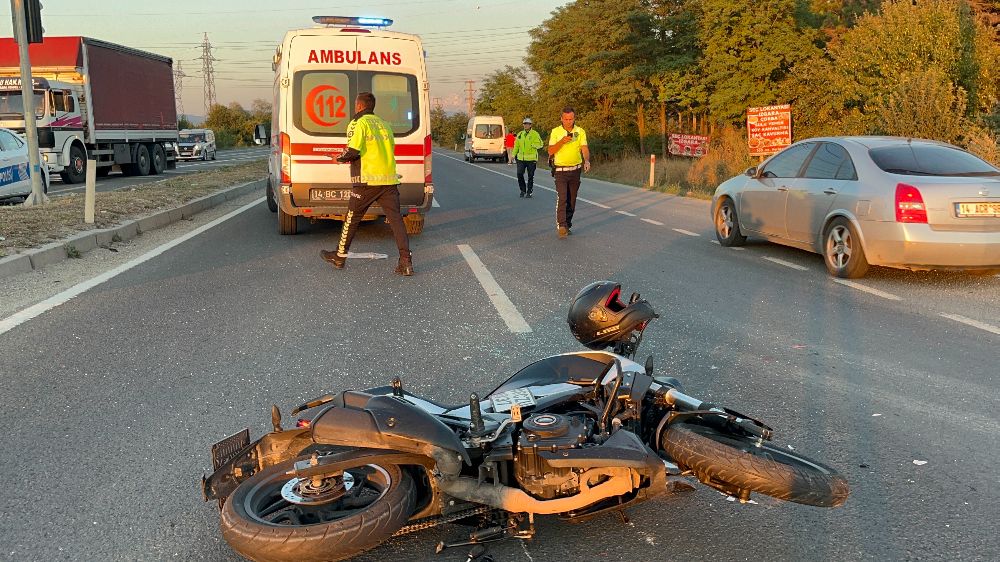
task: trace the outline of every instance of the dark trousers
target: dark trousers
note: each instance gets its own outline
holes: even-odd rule
[[[533,180],[536,169],[537,163],[536,161],[529,161],[517,160],[517,176],[519,188],[521,193],[532,193],[533,189]],[[525,179],[525,171],[527,171],[528,178],[526,184]]]
[[[561,172],[557,171],[555,174],[554,180],[557,197],[557,226],[571,228],[577,195],[581,184],[581,179],[582,169]]]
[[[338,249],[341,255],[347,254],[358,227],[366,212],[373,203],[377,202],[384,212],[393,233],[401,257],[410,255],[407,235],[400,211],[399,193],[397,184],[386,186],[356,186],[352,188],[349,202],[348,211],[343,223]]]

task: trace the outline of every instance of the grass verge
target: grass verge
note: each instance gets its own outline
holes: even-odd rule
[[[48,204],[35,207],[16,205],[0,207],[0,257],[63,239],[78,232],[111,227],[128,220],[144,216],[159,210],[171,208],[230,186],[261,179],[266,173],[266,159],[197,173],[108,192],[96,193],[94,225],[84,223],[84,195],[75,193],[63,196],[53,196]]]

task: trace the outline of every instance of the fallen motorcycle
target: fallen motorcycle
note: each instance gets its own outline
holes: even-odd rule
[[[474,393],[467,404],[445,406],[407,392],[397,377],[390,386],[325,395],[295,408],[291,415],[310,412],[291,428],[283,428],[277,407],[272,407],[273,432],[251,443],[247,429],[216,444],[212,449],[214,472],[201,482],[205,500],[219,500],[223,537],[239,554],[256,561],[344,560],[376,546],[391,536],[476,517],[497,525],[473,533],[464,545],[505,537],[532,538],[535,515],[556,514],[573,522],[624,509],[667,491],[669,482],[694,479],[745,503],[753,492],[807,505],[833,507],[843,504],[850,492],[846,481],[829,467],[771,443],[772,429],[756,419],[687,395],[675,378],[654,374],[652,356],[641,365],[633,361],[646,327],[657,316],[650,304],[634,293],[628,303],[621,302],[619,284],[599,281],[582,289],[571,304],[568,319],[573,335],[591,350],[551,356],[528,365],[481,399]]]

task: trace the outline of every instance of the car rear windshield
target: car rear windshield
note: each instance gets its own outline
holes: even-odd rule
[[[904,175],[973,177],[990,176],[1000,176],[1000,170],[974,155],[959,149],[945,146],[917,143],[904,144],[880,147],[870,149],[869,153],[874,163],[885,172]]]

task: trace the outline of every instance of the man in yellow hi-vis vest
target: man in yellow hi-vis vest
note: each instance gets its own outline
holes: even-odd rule
[[[376,99],[371,92],[361,92],[355,99],[355,114],[347,129],[348,142],[346,151],[337,160],[343,163],[350,162],[352,187],[347,215],[344,220],[337,251],[321,251],[322,258],[341,270],[345,265],[351,243],[361,220],[370,206],[377,201],[384,212],[395,238],[399,252],[399,260],[395,272],[408,277],[413,274],[412,258],[408,243],[408,238],[401,214],[398,188],[399,178],[396,172],[394,133],[391,128],[380,118],[374,114]]]
[[[532,129],[533,123],[530,118],[526,117],[522,120],[523,130],[516,135],[513,151],[513,157],[517,164],[517,178],[520,191],[520,197],[532,198],[534,176],[536,169],[538,157],[538,152],[544,145],[538,132]],[[529,177],[525,183],[525,171]]]
[[[572,221],[577,195],[581,182],[581,173],[590,171],[590,156],[586,133],[581,127],[575,125],[575,110],[571,107],[565,107],[561,115],[561,125],[550,132],[548,152],[552,158],[554,169],[554,180],[557,196],[557,230],[560,238],[564,238],[571,233]]]

